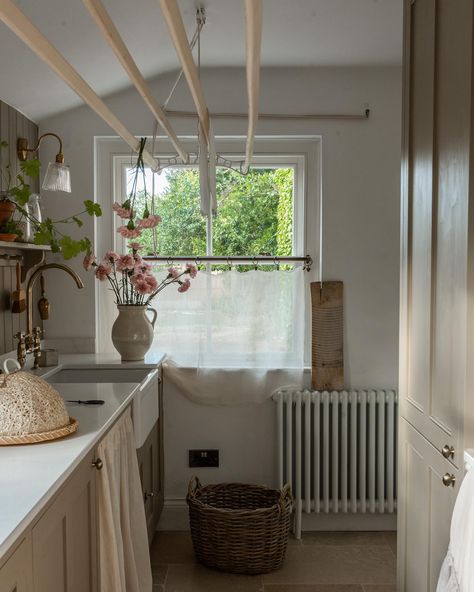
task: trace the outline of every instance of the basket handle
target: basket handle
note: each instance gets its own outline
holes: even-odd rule
[[[286,483],[281,490],[280,495],[279,504],[281,509],[283,510],[285,506],[287,500],[293,501],[293,497],[291,491],[291,485],[288,483]]]
[[[202,488],[199,478],[195,475],[191,477],[188,487],[188,497],[194,496],[198,490]]]

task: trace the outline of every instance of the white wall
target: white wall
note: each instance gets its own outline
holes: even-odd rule
[[[325,279],[343,280],[345,285],[345,374],[348,387],[393,387],[397,385],[398,345],[399,180],[401,121],[401,70],[394,68],[271,69],[262,72],[261,111],[286,112],[359,113],[369,104],[371,112],[369,121],[311,121],[259,122],[259,134],[309,134],[322,136],[323,206],[323,254]],[[187,467],[187,449],[193,447],[215,447],[221,450],[221,468],[201,472],[204,480],[238,479],[271,483],[275,477],[274,430],[274,410],[271,403],[255,408],[202,408],[190,402],[168,385],[165,393],[166,433],[166,495],[168,499],[183,497],[190,471]],[[79,108],[40,122],[40,131],[55,131],[63,138],[65,158],[71,164],[74,189],[72,204],[67,203],[68,198],[47,196],[48,208],[62,214],[67,210],[72,212],[82,200],[94,195],[94,158],[93,141],[95,135],[112,135],[106,125],[86,108]],[[54,312],[46,327],[49,337],[66,339],[77,338],[94,339],[94,285],[91,277],[86,278],[86,289],[80,294],[65,279],[57,277],[57,293],[48,293]],[[210,110],[242,111],[246,109],[245,77],[242,70],[210,70],[203,73],[203,83]],[[135,135],[151,135],[153,128],[152,119],[136,93],[130,90],[108,98],[107,103]],[[219,135],[246,134],[246,121],[215,121],[215,133]],[[179,109],[192,109],[191,100],[183,82],[169,107]],[[165,99],[174,74],[157,79],[152,85],[160,100]],[[175,120],[177,133],[195,134],[195,125],[189,120]],[[41,154],[44,162],[55,153],[48,145]],[[91,236],[93,229],[90,223],[83,228]]]

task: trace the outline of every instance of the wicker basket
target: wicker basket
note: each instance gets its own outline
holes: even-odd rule
[[[278,569],[284,560],[289,534],[291,510],[293,501],[289,484],[280,491],[261,486],[236,483],[230,483],[202,486],[196,476],[190,480],[187,498],[189,509],[191,532],[195,554],[199,562],[211,568],[232,573],[253,574],[265,573]]]

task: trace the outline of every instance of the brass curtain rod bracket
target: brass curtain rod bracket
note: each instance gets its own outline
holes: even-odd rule
[[[60,137],[56,134],[52,132],[48,132],[41,135],[38,139],[36,145],[32,148],[28,148],[28,139],[24,138],[18,138],[17,145],[17,153],[19,161],[26,161],[29,153],[37,152],[43,139],[48,136],[53,136],[58,140],[59,144],[59,151],[56,157],[56,163],[64,163],[64,157],[62,149],[62,141]]]

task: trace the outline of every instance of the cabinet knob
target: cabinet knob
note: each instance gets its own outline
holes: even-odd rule
[[[454,458],[454,455],[455,451],[454,447],[447,444],[445,445],[444,445],[441,451],[442,454],[444,458],[448,459],[450,458]]]
[[[99,458],[96,459],[96,460],[92,462],[92,466],[98,470],[100,471],[103,467],[103,461]]]
[[[154,497],[154,493],[153,492],[149,492],[145,491],[144,494],[144,499],[146,502],[149,498],[153,498]]]
[[[447,487],[451,486],[454,487],[456,480],[456,479],[455,475],[447,473],[442,477],[442,480],[443,484]]]

